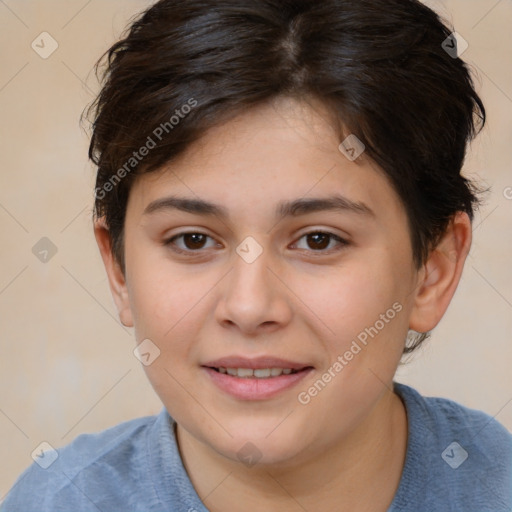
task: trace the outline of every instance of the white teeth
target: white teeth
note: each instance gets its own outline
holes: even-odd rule
[[[260,378],[266,378],[270,377],[271,373],[271,369],[254,369],[254,376]],[[240,376],[240,372],[239,370],[239,374]]]
[[[253,377],[258,378],[264,378],[275,377],[279,376],[283,374],[287,375],[292,373],[293,370],[289,368],[284,369],[282,368],[269,368],[261,369],[239,368],[230,368],[220,367],[216,369],[221,373],[244,378],[249,378]]]

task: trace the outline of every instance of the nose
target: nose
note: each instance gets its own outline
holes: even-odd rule
[[[292,315],[291,299],[287,288],[277,276],[279,272],[274,268],[270,257],[266,257],[269,251],[265,249],[256,260],[249,262],[235,253],[233,268],[222,282],[221,295],[216,307],[216,320],[224,327],[238,330],[247,335],[256,335],[260,332],[269,333],[280,329],[291,321]]]

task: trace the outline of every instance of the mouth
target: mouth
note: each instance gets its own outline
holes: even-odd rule
[[[283,368],[274,367],[270,368],[260,368],[256,369],[248,368],[243,368],[209,367],[213,370],[219,373],[241,378],[253,378],[262,379],[279,377],[283,375],[295,374],[312,367],[306,367],[301,369]]]
[[[274,397],[295,386],[313,370],[314,366],[283,360],[284,359],[266,357],[253,359],[234,357],[229,357],[210,362],[202,366],[212,383],[223,392],[237,399],[244,400],[262,400]]]

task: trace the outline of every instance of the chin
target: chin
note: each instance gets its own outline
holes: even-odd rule
[[[219,443],[214,441],[209,444],[220,454],[236,462],[240,462],[249,467],[256,464],[261,467],[263,465],[277,465],[281,464],[285,465],[289,462],[293,461],[306,446],[303,437],[291,435],[289,429],[278,432],[279,426],[276,430],[277,421],[271,428],[265,429],[265,433],[263,436],[260,431],[251,429],[239,430],[239,435],[232,431],[233,438],[225,438]]]

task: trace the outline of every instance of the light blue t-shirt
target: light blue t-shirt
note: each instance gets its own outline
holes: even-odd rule
[[[165,408],[158,414],[128,421],[98,433],[80,435],[73,442],[57,450],[58,457],[46,470],[35,462],[22,473],[0,507],[0,512],[207,512],[187,474],[179,454],[175,434],[175,423]],[[395,382],[395,390],[405,403],[409,425],[406,459],[399,487],[388,512],[512,512],[512,434],[487,414],[463,406],[447,399],[422,397],[416,390]],[[57,454],[47,452],[45,457]]]

